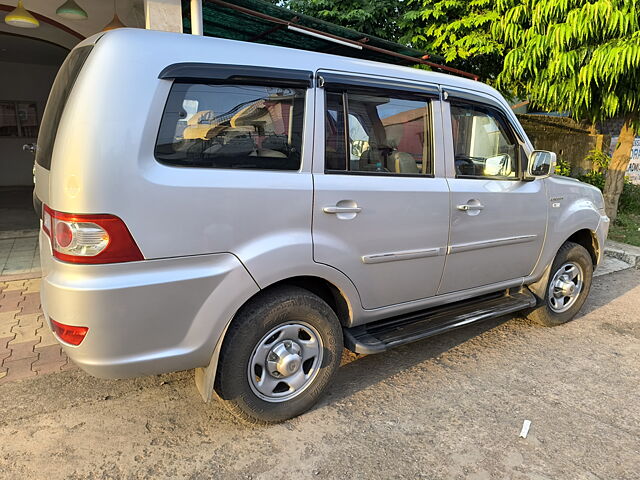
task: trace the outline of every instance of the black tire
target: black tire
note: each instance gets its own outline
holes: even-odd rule
[[[545,289],[545,294],[543,303],[536,308],[526,313],[525,317],[541,325],[551,327],[561,325],[572,320],[583,305],[589,293],[592,281],[593,273],[593,265],[591,256],[583,246],[572,242],[565,242],[558,252],[552,265],[548,282]],[[582,286],[575,301],[567,310],[560,312],[554,310],[551,305],[550,300],[550,286],[555,274],[560,270],[562,266],[570,263],[577,264],[582,270]]]
[[[304,289],[293,286],[283,286],[266,291],[258,295],[241,308],[227,331],[220,354],[214,390],[225,407],[233,414],[244,421],[256,424],[268,424],[281,422],[302,414],[314,405],[330,382],[340,363],[343,347],[343,339],[341,326],[333,310],[319,297]],[[248,374],[250,361],[257,346],[270,331],[291,322],[300,322],[311,326],[319,336],[323,345],[322,354],[318,361],[315,375],[301,392],[289,400],[274,402],[261,399],[252,387]]]

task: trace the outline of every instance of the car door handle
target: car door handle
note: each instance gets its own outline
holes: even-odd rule
[[[460,204],[462,205],[457,205],[457,209],[461,211],[479,211],[484,209],[484,206],[481,204]]]
[[[330,214],[351,213],[359,213],[363,210],[362,209],[361,207],[346,207],[332,206],[328,206],[323,208],[323,212],[326,213]]]

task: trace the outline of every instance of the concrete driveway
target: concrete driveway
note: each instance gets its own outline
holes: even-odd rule
[[[317,478],[536,479],[639,479],[640,472],[640,270],[629,270],[597,278],[583,316],[570,324],[552,329],[539,327],[520,319],[500,319],[407,346],[377,356],[361,357],[346,355],[334,385],[318,407],[298,419],[270,427],[248,427],[232,419],[217,403],[202,404],[189,372],[133,380],[113,381],[94,379],[77,370],[0,384],[0,479],[194,478],[283,479]],[[518,437],[524,419],[533,421],[527,439]]]

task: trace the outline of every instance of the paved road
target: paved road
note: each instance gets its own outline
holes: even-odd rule
[[[216,403],[202,405],[189,372],[127,381],[107,381],[92,378],[76,370],[0,384],[0,479],[184,478],[295,479],[307,478],[548,479],[639,479],[640,466],[640,271],[629,270],[598,278],[581,319],[556,329],[537,327],[519,319],[501,319],[400,348],[382,355],[356,358],[347,354],[335,384],[318,408],[300,418],[272,427],[248,427],[230,418]],[[527,439],[518,437],[524,418],[533,422]]]

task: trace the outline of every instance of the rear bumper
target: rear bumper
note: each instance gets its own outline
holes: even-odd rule
[[[63,345],[64,350],[73,362],[92,375],[109,378],[120,378],[168,372],[206,366],[209,362],[217,341],[238,308],[259,289],[240,261],[232,254],[225,253],[105,265],[74,265],[58,261],[52,257],[48,237],[41,232],[40,244],[43,275],[41,293],[43,310],[46,318],[68,325],[87,326],[89,330],[85,339],[79,346]]]

